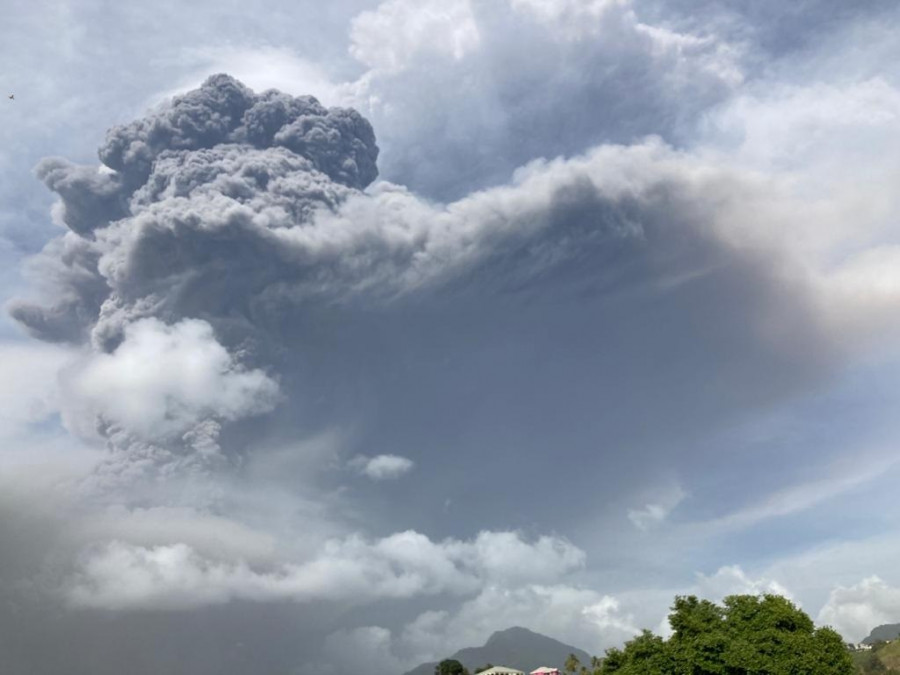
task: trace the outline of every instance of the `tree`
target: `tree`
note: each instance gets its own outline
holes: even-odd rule
[[[879,673],[887,673],[887,668],[880,659],[875,651],[871,650],[863,655],[859,660],[858,663],[860,671],[865,675]]]
[[[878,653],[873,649],[860,655],[860,659],[856,662],[861,673],[868,675],[871,673],[881,673],[896,672],[894,671],[888,671],[887,667],[882,660],[878,657]]]
[[[816,628],[809,617],[785,598],[773,595],[739,595],[726,598],[721,606],[692,596],[676,598],[669,619],[674,634],[666,641],[647,630],[620,649],[609,649],[600,669],[600,674],[639,675],[853,675],[853,665],[841,637],[830,628]]]
[[[569,673],[575,673],[579,671],[581,665],[579,660],[574,653],[570,653],[566,659],[564,666],[565,671]]]
[[[667,644],[662,638],[654,635],[649,630],[644,630],[641,634],[626,644],[624,650],[614,649],[608,650],[600,671],[601,675],[609,673],[616,673],[620,675],[666,675],[677,672],[674,668]]]
[[[435,675],[469,675],[468,671],[458,660],[452,659],[445,659],[435,666]]]

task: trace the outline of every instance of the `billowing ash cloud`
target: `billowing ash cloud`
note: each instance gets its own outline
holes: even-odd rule
[[[900,103],[893,80],[828,72],[849,54],[804,12],[794,13],[829,59],[823,66],[756,60],[787,46],[755,47],[740,19],[760,12],[762,33],[793,11],[772,3],[629,0],[384,0],[353,20],[348,42],[323,35],[320,42],[343,46],[366,72],[345,85],[306,81],[304,64],[247,49],[245,37],[208,25],[218,44],[224,34],[250,75],[254,62],[293,92],[314,90],[363,112],[380,135],[359,114],[272,91],[257,94],[224,74],[110,132],[93,167],[47,158],[35,173],[58,199],[52,215],[65,230],[30,262],[43,297],[16,300],[12,316],[47,345],[5,350],[9,400],[0,423],[0,585],[0,655],[24,673],[119,673],[397,672],[483,640],[495,629],[520,623],[599,653],[645,626],[653,628],[695,570],[720,572],[694,582],[700,595],[792,589],[794,584],[752,566],[789,540],[802,548],[823,532],[818,511],[808,539],[796,540],[798,517],[877,474],[881,463],[845,478],[843,455],[857,467],[859,430],[881,414],[853,415],[883,390],[852,378],[852,393],[796,410],[796,398],[897,326],[900,254],[893,243],[896,124]],[[822,617],[855,629],[897,606],[889,548],[847,583],[880,570],[884,579],[837,592]],[[83,108],[63,106],[69,130],[119,115],[134,99],[77,80],[52,95],[84,89]],[[197,79],[179,57],[178,70],[128,68],[136,95]],[[47,135],[48,118],[37,115],[19,145],[41,138],[71,157],[81,147]],[[855,65],[873,77],[897,42],[885,42]],[[121,27],[73,22],[86,46]],[[154,63],[175,44],[168,41],[128,53]],[[277,54],[295,56],[296,25]],[[830,15],[838,0],[805,3]],[[807,558],[792,573],[809,587]],[[115,82],[120,66],[88,76]],[[656,591],[622,595],[651,581]],[[36,425],[42,436],[20,441]]]
[[[261,220],[274,227],[305,222],[316,208],[330,208],[375,179],[378,150],[370,124],[353,110],[323,108],[313,97],[292,97],[271,90],[257,95],[226,75],[211,76],[200,89],[178,97],[143,119],[111,130],[98,152],[104,167],[76,166],[60,158],[45,159],[37,168],[37,176],[62,199],[64,224],[72,231],[49,245],[40,264],[44,280],[52,285],[57,300],[48,308],[20,302],[13,306],[12,315],[40,339],[77,342],[103,317],[121,314],[128,305],[143,314],[165,315],[163,296],[172,295],[171,305],[190,305],[191,294],[216,282],[223,295],[230,295],[228,284],[250,271],[264,270],[277,255],[275,240],[241,241],[241,232]],[[241,250],[249,270],[227,264],[236,260],[222,255],[222,247],[250,245],[253,250]],[[110,335],[94,336],[108,350],[121,338],[121,326]],[[196,314],[200,307],[171,308],[168,316]],[[204,275],[198,268],[204,260],[217,268]],[[226,314],[234,308],[214,307],[205,311]],[[253,275],[257,288],[267,284]]]
[[[271,90],[257,97],[244,86],[226,75],[217,75],[208,79],[200,89],[177,98],[155,115],[111,130],[99,152],[100,159],[107,166],[120,174],[123,186],[136,186],[144,183],[152,173],[155,161],[165,152],[181,150],[194,151],[230,143],[239,143],[258,148],[283,147],[311,162],[313,167],[335,181],[351,187],[363,188],[378,176],[375,164],[378,152],[371,126],[355,111],[323,108],[313,97],[291,97]]]
[[[736,50],[705,28],[695,34],[672,31],[666,23],[644,24],[631,0],[387,0],[353,19],[350,53],[370,70],[355,86],[357,104],[375,124],[385,148],[383,174],[429,196],[447,199],[506,181],[515,168],[535,158],[579,153],[589,146],[604,142],[630,142],[655,133],[670,141],[683,138],[702,111],[726,98],[743,79]]]
[[[324,108],[313,97],[291,97],[272,90],[257,95],[227,75],[218,75],[131,124],[111,129],[99,151],[102,166],[77,166],[58,158],[43,160],[36,175],[61,198],[57,214],[69,231],[51,242],[32,264],[49,303],[13,302],[12,315],[39,339],[87,346],[80,361],[63,373],[63,416],[68,428],[87,438],[105,441],[116,453],[93,477],[104,485],[134,480],[163,466],[167,475],[201,473],[222,462],[223,426],[273,409],[280,391],[269,360],[260,358],[255,320],[270,293],[280,284],[301,282],[315,272],[286,247],[282,230],[308,225],[318,209],[331,210],[375,180],[378,150],[370,124],[353,110]],[[245,365],[256,358],[267,370]]]
[[[354,111],[321,108],[314,99],[269,92],[257,95],[222,74],[133,123],[113,129],[99,152],[104,168],[75,167],[59,159],[42,162],[37,173],[60,195],[66,231],[33,260],[50,302],[17,301],[13,316],[41,339],[87,345],[85,361],[67,376],[66,424],[83,435],[98,433],[125,457],[102,472],[113,481],[149,466],[171,465],[167,473],[200,471],[250,444],[224,432],[287,400],[281,421],[302,437],[369,418],[365,431],[373,447],[401,448],[420,473],[427,469],[409,446],[429,447],[430,458],[452,452],[462,466],[478,457],[484,481],[510,475],[508,454],[518,447],[522,477],[542,471],[545,443],[568,439],[572,452],[591,462],[616,461],[593,450],[599,442],[644,445],[643,426],[628,416],[606,416],[590,435],[584,425],[602,407],[655,408],[658,437],[717,416],[717,410],[783,390],[814,369],[830,347],[819,333],[803,279],[780,277],[787,256],[772,233],[791,224],[800,210],[777,180],[763,181],[651,139],[632,146],[600,146],[574,159],[538,160],[518,169],[511,182],[444,205],[425,200],[403,187],[382,182],[362,191],[374,177],[377,149],[370,125]],[[134,382],[95,375],[150,353],[163,369],[176,369],[199,344],[215,357],[197,378],[160,381],[134,370]],[[476,404],[465,423],[473,439],[440,451],[433,447],[457,436],[454,419],[443,412],[463,400]],[[150,417],[133,416],[117,397],[130,386]],[[649,353],[664,354],[680,370],[660,379]],[[697,388],[688,398],[678,392],[710,379],[742,385]],[[508,495],[492,499],[491,511],[501,524]],[[676,341],[650,326],[665,321]]]

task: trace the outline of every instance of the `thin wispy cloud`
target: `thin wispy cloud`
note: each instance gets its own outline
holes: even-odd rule
[[[353,458],[349,463],[350,467],[371,479],[376,481],[396,479],[411,471],[414,467],[414,462],[408,458],[390,454],[383,454],[372,457],[361,455]]]

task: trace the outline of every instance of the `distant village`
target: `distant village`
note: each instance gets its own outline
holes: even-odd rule
[[[846,643],[848,649],[855,652],[862,651],[870,651],[878,645],[891,644],[897,640],[881,640],[871,643],[861,642],[863,643]]]
[[[495,666],[485,670],[481,671],[476,675],[525,675],[524,671],[522,671],[502,666]],[[529,672],[529,675],[564,675],[558,668],[543,666]]]

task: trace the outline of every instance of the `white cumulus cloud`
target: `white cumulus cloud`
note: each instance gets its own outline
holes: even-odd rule
[[[448,539],[437,543],[416,531],[404,531],[371,542],[358,535],[328,541],[314,557],[304,561],[252,566],[242,559],[215,559],[184,543],[143,546],[116,540],[87,550],[68,585],[67,596],[72,605],[110,609],[184,609],[225,603],[233,599],[310,601],[322,600],[363,603],[383,598],[399,599],[447,593],[467,596],[490,584],[502,586],[555,580],[584,565],[584,553],[567,541],[545,535],[530,543],[513,532],[483,532],[470,541]]]
[[[890,585],[877,576],[871,576],[852,586],[838,586],[831,591],[828,601],[819,613],[817,619],[818,623],[832,626],[848,640],[859,641],[866,637],[873,628],[883,624],[900,622],[900,588]]]
[[[112,353],[93,353],[65,377],[65,389],[68,401],[67,422],[77,430],[90,432],[97,423],[116,425],[142,438],[158,438],[186,432],[206,417],[234,420],[271,410],[277,400],[278,384],[260,369],[244,369],[216,339],[211,326],[203,321],[190,319],[171,325],[149,317],[126,326],[124,340]]]
[[[752,578],[738,565],[722,566],[712,575],[698,574],[696,586],[697,594],[713,601],[718,602],[729,595],[750,594],[756,595],[773,594],[791,598],[791,594],[784,586],[774,579],[766,578]]]
[[[401,71],[411,65],[412,60],[429,54],[444,55],[459,60],[479,44],[480,37],[469,0],[422,0],[412,3],[407,0],[390,0],[381,4],[374,10],[363,12],[354,19],[351,30],[351,54],[361,62],[375,69],[391,72]]]

